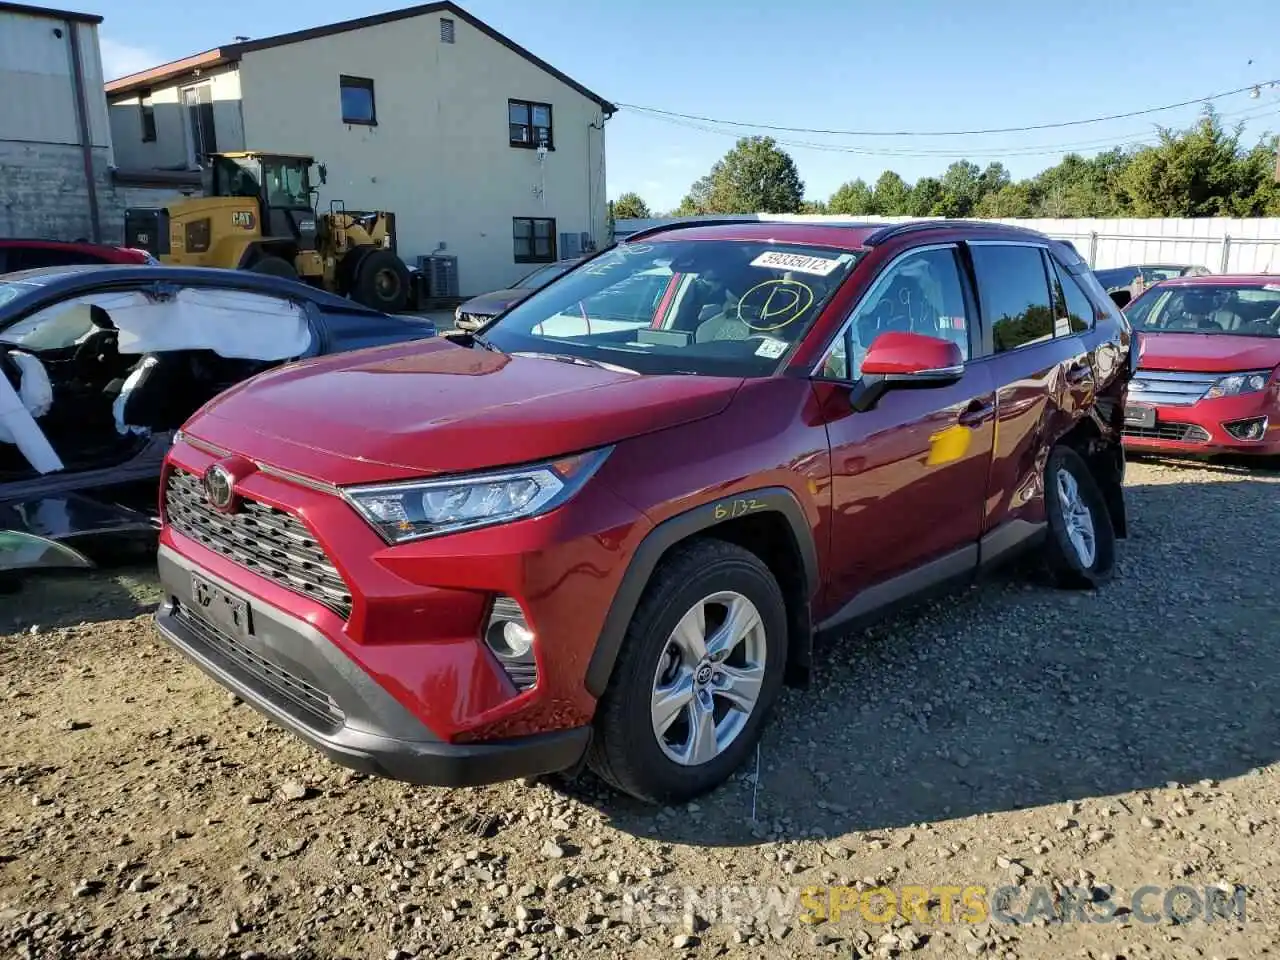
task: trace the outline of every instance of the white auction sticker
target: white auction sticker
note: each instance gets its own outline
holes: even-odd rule
[[[784,252],[786,251],[765,251],[752,262],[752,266],[794,271],[821,276],[827,276],[841,265],[841,260]]]
[[[789,345],[787,341],[782,340],[770,337],[764,337],[755,352],[756,355],[762,357],[770,359],[776,359],[782,356],[786,351]]]

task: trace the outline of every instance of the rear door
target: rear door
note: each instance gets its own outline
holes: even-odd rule
[[[1093,349],[1089,341],[1092,312],[1073,321],[1069,315],[1065,293],[1056,293],[1060,283],[1057,267],[1046,245],[1028,241],[970,241],[967,246],[979,293],[983,323],[983,364],[990,372],[996,394],[996,424],[991,473],[982,532],[991,539],[984,550],[984,558],[1014,546],[1045,522],[1043,475],[1049,449],[1085,411],[1096,381]],[[1072,288],[1076,311],[1083,308]]]

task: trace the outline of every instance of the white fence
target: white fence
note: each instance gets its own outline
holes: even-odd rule
[[[1174,218],[1154,219],[1122,218],[1114,219],[1003,219],[998,222],[1028,227],[1062,240],[1069,240],[1094,269],[1141,264],[1169,263],[1203,266],[1216,273],[1237,272],[1280,273],[1280,218]],[[756,214],[726,218],[762,221],[842,222],[899,222],[913,219],[908,217],[789,215]],[[690,218],[630,219],[616,221],[615,238],[620,239],[634,231]]]

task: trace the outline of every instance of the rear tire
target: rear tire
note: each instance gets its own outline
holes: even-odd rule
[[[1045,497],[1049,531],[1045,560],[1051,580],[1059,587],[1073,589],[1093,589],[1110,580],[1114,574],[1116,554],[1116,538],[1105,498],[1086,462],[1073,448],[1059,445],[1051,451],[1045,471]]]
[[[597,706],[594,735],[588,758],[589,767],[612,786],[641,800],[665,804],[685,802],[720,785],[751,756],[782,685],[787,653],[787,619],[784,597],[776,580],[759,557],[731,543],[709,539],[679,545],[655,572],[632,618],[609,684]]]
[[[275,276],[293,280],[298,280],[298,275],[295,266],[282,258],[270,255],[265,255],[256,260],[247,268],[252,272]]]
[[[356,273],[353,296],[357,301],[374,309],[389,313],[398,313],[404,309],[409,297],[410,276],[408,268],[394,253],[386,249],[376,249],[368,252],[360,261]]]

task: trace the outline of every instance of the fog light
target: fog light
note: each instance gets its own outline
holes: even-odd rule
[[[512,597],[500,596],[495,599],[484,637],[486,644],[498,660],[516,687],[521,690],[528,690],[537,684],[537,669],[533,648],[535,637],[528,625],[520,605]]]
[[[1224,424],[1224,428],[1236,439],[1246,441],[1259,441],[1265,438],[1268,426],[1268,417],[1258,417]]]

